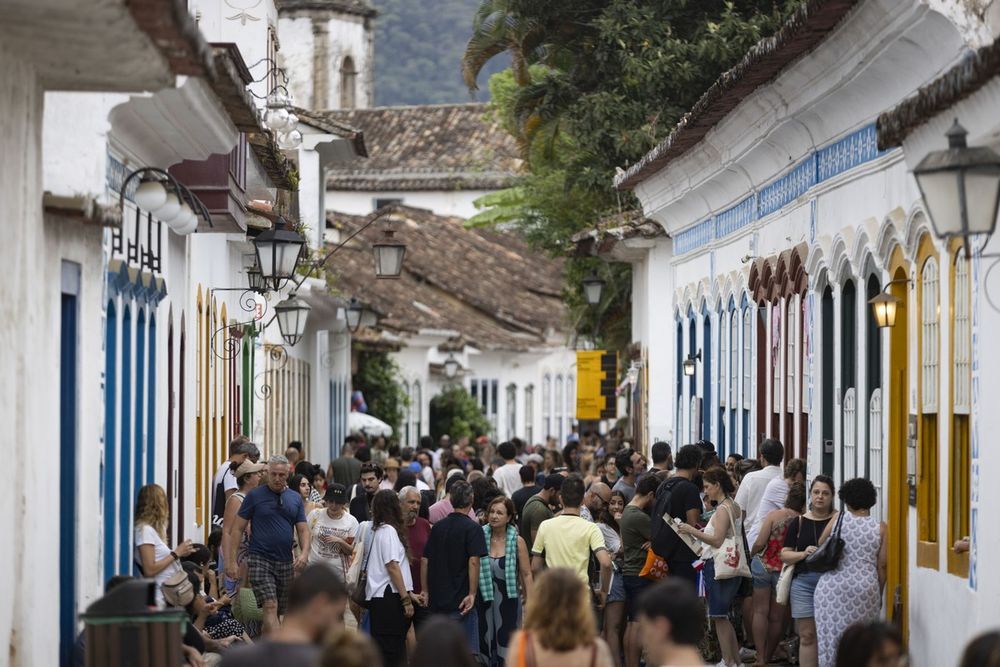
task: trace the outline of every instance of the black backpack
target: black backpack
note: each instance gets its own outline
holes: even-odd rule
[[[655,554],[666,561],[674,560],[678,546],[683,544],[674,531],[661,519],[669,506],[673,489],[686,479],[679,477],[672,477],[661,483],[656,492],[655,500],[651,514],[650,535],[651,548]],[[695,554],[690,553],[692,560]]]

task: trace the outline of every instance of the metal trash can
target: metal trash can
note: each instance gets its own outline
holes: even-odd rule
[[[188,616],[183,609],[158,609],[155,602],[155,582],[150,579],[135,579],[121,584],[90,605],[81,617],[84,624],[85,666],[90,667],[176,667],[183,664],[182,637]]]

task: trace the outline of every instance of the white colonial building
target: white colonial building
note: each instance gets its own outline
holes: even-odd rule
[[[914,664],[927,667],[954,664],[964,643],[979,630],[996,624],[1000,584],[984,575],[986,564],[1000,560],[1000,531],[995,523],[977,522],[978,510],[1000,500],[1000,489],[979,481],[1000,468],[1000,455],[980,443],[1000,422],[990,406],[1000,390],[991,368],[1000,368],[996,350],[982,343],[984,334],[1000,326],[990,281],[995,241],[970,238],[971,257],[958,241],[942,241],[934,233],[910,170],[928,151],[946,146],[944,132],[955,116],[970,129],[970,144],[997,144],[996,11],[986,12],[975,2],[869,0],[846,2],[830,1],[805,4],[776,36],[761,43],[710,89],[667,139],[617,179],[617,186],[635,191],[646,217],[660,226],[660,234],[593,233],[582,247],[633,264],[633,336],[643,348],[645,428],[651,438],[671,438],[678,446],[704,437],[716,443],[721,455],[735,452],[754,457],[763,437],[780,438],[788,455],[806,458],[810,475],[825,473],[840,482],[858,476],[870,478],[880,493],[876,513],[888,524],[889,569],[884,612],[906,632]],[[879,329],[867,301],[884,290],[900,300],[895,326]],[[970,535],[972,554],[954,553],[953,542]],[[694,362],[694,375],[683,372],[687,360]]]

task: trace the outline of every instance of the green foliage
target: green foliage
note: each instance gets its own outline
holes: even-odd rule
[[[479,0],[434,0],[430,2],[418,2],[414,0],[373,0],[379,14],[375,21],[375,98],[378,106],[469,102],[473,98],[463,82],[460,60],[469,35],[468,27],[473,19]],[[485,71],[487,75],[506,67],[510,58],[501,57],[488,64]],[[484,91],[474,96],[481,102],[489,98]]]
[[[385,352],[359,351],[357,372],[352,379],[352,388],[361,391],[368,406],[368,414],[378,418],[390,425],[397,435],[403,422],[405,408],[410,402],[399,381],[400,370],[396,362]]]
[[[515,61],[522,56],[530,65],[528,77],[507,70],[490,78],[493,111],[507,130],[519,141],[530,170],[509,192],[479,201],[483,208],[474,220],[481,224],[514,221],[532,245],[553,254],[566,254],[574,233],[595,227],[603,217],[639,206],[631,193],[613,190],[615,170],[634,163],[664,138],[711,84],[761,38],[773,33],[802,0],[482,0],[463,64],[469,81],[491,38],[497,44],[505,42]],[[591,258],[570,258],[567,273],[567,302],[579,331],[587,335],[599,323],[598,344],[618,350],[630,341],[630,278],[628,265],[605,265]],[[580,279],[594,269],[606,280],[605,297],[597,308],[587,307],[580,293]],[[506,34],[496,28],[501,17],[509,30]],[[482,21],[482,15],[493,15],[493,23]]]
[[[452,385],[430,400],[430,436],[437,442],[443,434],[449,435],[453,441],[466,436],[473,438],[489,433],[492,427],[483,414],[479,404],[462,386]]]

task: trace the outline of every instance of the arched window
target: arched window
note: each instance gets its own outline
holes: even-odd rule
[[[353,58],[347,55],[342,62],[340,70],[340,107],[343,109],[354,109],[356,106],[356,96],[357,72]]]
[[[849,387],[845,393],[843,401],[843,425],[844,429],[843,440],[842,481],[855,478],[857,469],[857,410],[856,391],[855,387]]]
[[[568,433],[572,431],[572,427],[576,414],[576,388],[574,375],[571,374],[566,377],[565,394],[565,415],[568,426],[567,431]]]
[[[730,376],[729,380],[730,402],[731,409],[737,409],[740,395],[738,386],[739,382],[740,339],[739,338],[740,327],[739,315],[738,311],[734,310],[731,313],[730,338],[731,342],[730,349]]]
[[[771,352],[770,359],[772,367],[772,385],[771,389],[772,411],[775,415],[780,413],[782,404],[781,383],[782,339],[782,309],[777,301],[772,304],[771,315]],[[772,430],[772,437],[779,437],[777,421],[775,421]]]
[[[126,305],[123,309],[121,337],[122,341],[121,390],[120,394],[121,418],[119,434],[120,442],[119,489],[120,497],[118,537],[118,574],[132,574],[131,544],[132,538],[132,528],[131,511],[134,501],[132,490],[132,409],[133,369],[132,365],[133,321],[130,307]]]
[[[869,454],[868,458],[870,471],[868,475],[876,490],[878,501],[871,510],[871,516],[881,521],[881,509],[883,505],[882,478],[883,460],[882,462],[883,442],[882,405],[882,388],[876,388],[872,391],[869,406]]]
[[[969,265],[962,251],[956,247],[952,284],[952,372],[952,432],[949,462],[949,540],[952,542],[970,534],[971,461],[970,434],[972,345],[971,322],[971,295]],[[968,576],[969,567],[967,554],[956,554],[948,549],[948,572],[963,577]]]
[[[556,424],[556,430],[558,434],[558,438],[557,442],[560,447],[564,444],[563,395],[563,375],[557,375],[555,381],[554,409]]]
[[[402,383],[402,391],[407,398],[407,402],[404,413],[404,436],[403,440],[404,446],[412,446],[411,434],[412,424],[412,413],[413,407],[412,397],[410,391],[410,385],[405,379]]]
[[[797,381],[797,365],[798,357],[797,353],[798,321],[798,311],[797,306],[798,294],[788,298],[786,303],[787,309],[787,323],[786,366],[785,370],[786,380],[786,412],[790,414],[795,412]],[[786,433],[786,437],[790,442],[793,438],[791,433]]]
[[[516,384],[512,383],[506,386],[506,418],[507,440],[515,438],[517,434],[516,429],[516,409],[517,389]]]
[[[542,384],[542,415],[543,427],[545,432],[543,437],[547,438],[552,435],[551,412],[551,376],[548,374],[544,374]]]
[[[525,387],[524,394],[524,415],[525,421],[524,434],[527,445],[534,445],[534,437],[534,386],[530,384]]]
[[[940,560],[938,527],[939,509],[939,445],[938,436],[939,328],[940,280],[938,256],[928,233],[920,241],[917,256],[918,278],[917,282],[918,324],[918,343],[920,376],[918,405],[920,412],[918,436],[917,493],[918,528],[917,533],[917,566],[938,569]]]

